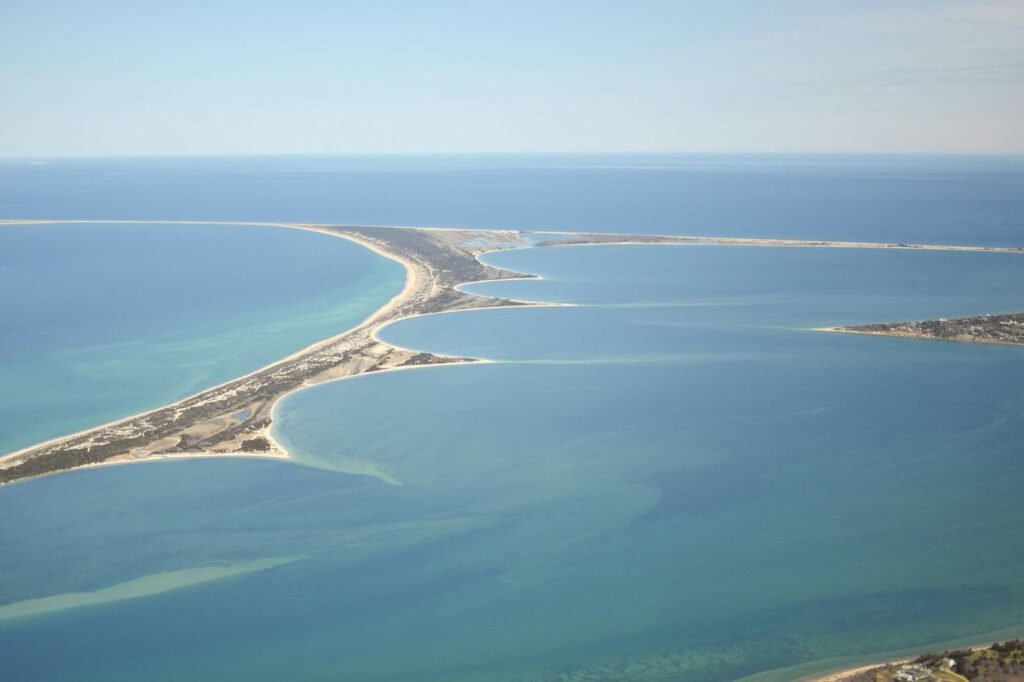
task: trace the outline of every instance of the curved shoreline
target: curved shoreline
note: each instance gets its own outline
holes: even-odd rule
[[[565,306],[574,304],[546,303],[508,299],[493,299],[483,294],[462,291],[466,285],[497,280],[493,279],[471,280],[454,285],[453,290],[486,300],[504,300],[513,305],[490,305],[415,313],[405,313],[386,319],[392,313],[408,302],[421,284],[420,265],[355,234],[335,231],[322,226],[278,223],[227,223],[299,229],[348,239],[382,256],[401,263],[406,270],[406,279],[402,290],[354,327],[318,342],[253,372],[199,392],[178,402],[193,399],[296,359],[345,337],[353,331],[369,326],[369,338],[379,344],[412,354],[419,352],[383,341],[378,337],[381,330],[393,323],[422,316],[494,307],[513,307],[518,304],[539,307]],[[284,398],[316,385],[354,378],[371,372],[365,371],[306,384],[277,395],[269,405],[271,423],[258,433],[270,442],[273,451],[266,453],[232,451],[208,452],[153,453],[140,458],[112,460],[78,466],[73,469],[115,465],[135,462],[222,457],[289,459],[289,452],[273,438],[274,412]],[[912,659],[906,658],[900,660],[890,659],[866,665],[862,664],[800,678],[809,682],[839,682],[858,673],[885,665],[902,663]],[[433,366],[440,364],[483,364],[495,361],[481,358],[462,358],[432,354],[437,357],[451,358],[451,362],[392,366],[373,370],[382,373]],[[559,244],[553,243],[542,246],[677,245],[691,243],[674,241],[644,241],[640,237],[634,240]],[[166,408],[166,406],[66,436],[62,436],[20,451],[24,452],[110,427]],[[509,272],[481,261],[481,256],[501,250],[539,248],[531,244],[506,248],[497,248],[477,252],[472,257],[483,266]],[[440,231],[462,234],[490,232],[503,235],[507,231],[461,230],[450,228],[380,228]],[[203,221],[120,221],[128,223],[151,224],[223,224]],[[988,251],[1018,253],[1017,250],[991,250],[980,247],[940,247],[933,250]],[[771,246],[794,246],[776,243],[755,244],[730,242],[723,244],[707,242],[713,245]],[[821,328],[814,331],[872,334],[868,332],[834,328]],[[543,279],[536,276],[517,276],[500,277],[501,281]],[[68,222],[110,222],[106,221],[33,221],[41,223]],[[898,246],[875,245],[860,248],[905,248]],[[798,246],[821,247],[829,244],[807,243]],[[0,463],[18,454],[17,452],[0,458]],[[29,221],[17,221],[12,224],[29,224]],[[834,245],[840,248],[854,248],[858,247]],[[927,245],[921,249],[933,249]]]
[[[819,328],[814,331],[945,341],[1003,345],[1024,345],[1024,313],[985,314],[969,317],[878,323]]]
[[[608,232],[592,233],[583,231],[538,229],[453,227],[373,224],[369,225],[352,225],[271,221],[217,220],[90,219],[20,219],[0,218],[0,225],[63,224],[151,224],[178,225],[241,225],[298,229],[338,236],[331,228],[343,228],[373,230],[413,230],[421,232],[495,234],[548,235],[573,239],[549,240],[520,244],[518,248],[558,246],[635,245],[639,244],[658,245],[690,244],[696,245],[817,248],[945,251],[1024,254],[1024,247],[890,242],[863,242],[840,240],[813,240],[749,237],[615,233]]]
[[[407,272],[403,289],[359,324],[247,374],[164,406],[30,446],[0,457],[0,483],[85,467],[153,459],[224,456],[243,456],[287,458],[288,452],[272,437],[273,409],[281,397],[307,386],[369,372],[424,365],[480,362],[473,358],[461,358],[414,351],[380,341],[377,331],[392,322],[418,315],[477,308],[535,305],[531,302],[507,300],[461,292],[454,287],[464,283],[529,276],[485,265],[476,258],[483,253],[523,243],[517,232],[487,232],[491,244],[468,246],[469,242],[480,242],[480,231],[387,229],[383,230],[299,224],[258,223],[265,226],[298,228],[347,239],[401,264]],[[4,221],[8,224],[50,223],[59,221]]]
[[[1017,346],[1022,345],[1018,342],[986,339],[982,338],[945,338],[922,334],[900,333],[893,333],[881,331],[872,331],[843,327],[819,327],[810,329],[810,331],[841,334],[861,335],[894,338],[939,341],[950,343],[977,343],[995,345]]]
[[[337,334],[309,345],[282,358],[277,359],[250,372],[203,389],[183,397],[171,404],[192,399],[236,381],[250,377],[288,360],[336,340],[354,329],[370,323],[375,317],[384,314],[404,296],[412,286],[413,271],[409,264],[383,252],[378,248],[358,240],[348,239],[382,256],[400,263],[405,268],[406,276],[403,289],[358,324]],[[193,221],[52,221],[45,220],[31,221],[19,221],[1,220],[0,225],[31,224],[59,224],[76,223],[96,224],[100,223],[143,224],[184,224],[195,225],[220,224],[285,227],[324,234],[335,237],[347,238],[312,225],[263,223],[212,223]],[[45,447],[101,429],[106,429],[149,414],[166,406],[166,405],[133,414],[67,434],[62,435],[4,454],[0,454],[0,466],[4,462],[39,448]],[[186,456],[197,457],[227,456],[227,453],[194,453]],[[280,454],[268,454],[262,456],[280,459],[287,458],[287,454],[282,448]],[[95,464],[87,466],[99,466]]]
[[[0,484],[72,469],[150,459],[227,456],[287,458],[289,453],[272,437],[273,409],[281,398],[308,386],[372,372],[436,364],[485,362],[476,358],[463,358],[420,352],[381,341],[377,332],[393,322],[418,316],[478,308],[567,305],[497,298],[463,291],[462,286],[486,281],[536,279],[535,275],[516,273],[484,263],[479,257],[496,251],[557,246],[641,245],[702,245],[768,247],[812,247],[935,250],[1004,253],[1024,253],[1024,248],[816,241],[692,236],[648,235],[430,227],[339,226],[299,223],[253,221],[2,219],[0,226],[43,224],[137,224],[242,225],[297,229],[344,238],[401,264],[407,272],[403,289],[359,324],[254,371],[160,407],[46,441],[0,456]],[[264,392],[250,384],[283,377],[285,384]],[[231,401],[242,388],[253,394],[249,403]],[[364,356],[362,363],[344,355],[350,351]],[[251,416],[237,418],[240,408],[251,408]],[[558,237],[550,240],[528,240],[527,235]],[[219,411],[206,405],[219,402],[229,402]],[[199,413],[175,425],[187,412]],[[29,471],[13,472],[30,462]],[[322,366],[307,369],[302,366],[318,363]],[[40,462],[49,457],[52,467]]]
[[[898,666],[911,663],[921,656],[957,649],[963,649],[974,651],[988,648],[1002,640],[988,640],[982,643],[958,644],[946,642],[944,647],[942,643],[933,646],[929,649],[915,649],[916,653],[897,655],[891,658],[886,659],[879,657],[872,663],[861,664],[831,671],[798,678],[796,682],[843,682],[861,673],[891,666]]]

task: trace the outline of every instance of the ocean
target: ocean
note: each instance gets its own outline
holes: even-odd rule
[[[1024,192],[1023,157],[917,156],[768,156],[618,155],[483,156],[322,156],[0,160],[0,211],[5,217],[124,219],[241,220],[681,234],[902,242],[906,241],[1003,246],[1024,246],[1021,215]]]
[[[383,330],[383,340],[417,349],[487,358],[491,363],[377,374],[326,384],[289,396],[278,406],[275,436],[295,454],[295,462],[199,460],[108,467],[28,481],[0,488],[0,626],[10,679],[145,680],[784,680],[895,653],[1024,634],[1019,448],[1024,432],[1023,351],[1017,347],[823,333],[814,327],[1022,310],[1024,255],[961,252],[687,246],[600,246],[519,250],[487,255],[486,262],[544,278],[472,285],[468,290],[573,306],[463,312],[401,321]],[[1024,163],[1021,159],[841,157],[418,157],[74,161],[0,166],[0,203],[8,217],[43,217],[48,205],[62,217],[246,219],[423,224],[1007,245],[1024,245]],[[273,280],[214,303],[187,302],[183,334],[203,350],[204,329],[190,314],[193,305],[217,324],[280,292],[266,319],[298,320],[283,345],[323,331],[303,321],[304,290],[342,307],[339,325],[386,300],[400,279],[388,262],[339,240],[293,231],[236,227],[218,242],[206,268],[222,264],[243,239],[255,258],[280,248],[298,249]],[[96,345],[88,323],[56,320],[65,352]],[[112,269],[107,287],[68,306],[99,305],[139,273]],[[54,307],[60,292],[26,287],[19,295],[25,310]],[[23,227],[23,252],[70,237]],[[128,384],[157,396],[160,363]],[[305,250],[324,251],[321,274],[305,282]],[[177,234],[183,250],[207,243],[208,226]],[[168,278],[177,272],[172,250],[150,249]],[[41,250],[24,268],[47,273],[50,261]],[[141,347],[161,324],[139,319]],[[137,233],[106,225],[112,243]],[[30,364],[15,389],[37,386]],[[112,199],[120,182],[128,185],[128,206]],[[75,399],[63,393],[53,409],[74,410]],[[370,475],[338,473],[356,462]]]
[[[405,273],[400,266],[346,240],[316,233],[227,225],[101,224],[0,225],[0,420],[0,454],[164,405],[254,370],[359,323],[402,288]]]

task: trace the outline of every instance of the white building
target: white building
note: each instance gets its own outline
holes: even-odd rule
[[[931,671],[919,665],[905,665],[895,674],[893,679],[897,682],[919,682],[923,680],[933,679],[933,675]]]

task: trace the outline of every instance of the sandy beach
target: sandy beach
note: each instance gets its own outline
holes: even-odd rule
[[[841,682],[861,673],[877,668],[888,665],[900,665],[911,662],[913,658],[904,658],[904,659],[889,661],[883,661],[833,672],[820,677],[808,678],[805,682]]]
[[[491,243],[485,247],[465,245],[479,237],[479,231],[342,228],[296,224],[260,224],[301,229],[347,239],[401,264],[407,273],[403,290],[358,325],[246,375],[198,393],[170,405],[25,448],[0,458],[0,481],[5,482],[79,467],[169,458],[227,456],[287,457],[287,453],[271,435],[274,407],[283,396],[307,386],[371,372],[479,360],[422,353],[382,342],[376,333],[388,323],[420,315],[485,307],[522,306],[530,303],[469,294],[456,289],[460,284],[508,278],[523,279],[524,275],[486,266],[477,259],[480,254],[523,243],[514,231],[488,231]]]
[[[810,331],[846,334],[855,334],[872,336],[905,338],[936,341],[977,343],[999,345],[1020,346],[1021,342],[963,336],[946,338],[927,334],[894,332],[890,331],[872,331],[852,328],[836,327],[824,327],[820,328],[814,328]]]
[[[0,457],[0,483],[82,467],[169,458],[231,456],[288,458],[288,453],[271,435],[274,408],[283,396],[309,386],[368,373],[442,364],[481,362],[475,358],[456,358],[401,348],[381,341],[377,332],[390,323],[419,316],[483,308],[546,305],[564,305],[483,296],[462,291],[464,285],[484,281],[536,279],[532,276],[503,270],[482,263],[479,257],[499,250],[548,247],[616,245],[687,245],[936,250],[1011,253],[1024,253],[1024,249],[993,247],[786,240],[751,238],[464,229],[439,227],[337,226],[296,223],[240,221],[58,220],[5,220],[0,225],[61,223],[184,224],[227,224],[304,230],[347,239],[401,264],[407,273],[403,289],[361,323],[248,374],[200,392],[166,406],[40,443]],[[531,244],[526,234],[554,237]],[[829,328],[818,330],[851,333],[849,329]]]
[[[860,673],[886,666],[898,666],[910,663],[917,659],[920,655],[956,650],[963,650],[976,651],[989,648],[995,644],[1015,638],[1017,631],[1009,630],[999,633],[1005,635],[1000,639],[962,645],[942,644],[936,645],[931,648],[922,648],[918,653],[909,656],[905,655],[887,659],[883,659],[867,664],[859,664],[853,667],[845,668],[820,675],[800,679],[800,682],[842,682]]]

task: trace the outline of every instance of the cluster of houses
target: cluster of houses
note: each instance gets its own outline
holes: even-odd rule
[[[893,677],[894,682],[919,682],[922,680],[934,679],[934,675],[931,670],[919,665],[904,665]]]
[[[931,680],[936,679],[933,671],[923,665],[913,664],[902,665],[893,677],[894,682],[920,682],[924,680]],[[938,662],[938,669],[952,671],[956,668],[956,662],[950,658],[944,658]]]
[[[924,336],[949,339],[968,339],[1009,343],[1024,343],[1024,313],[1013,313],[1004,315],[993,315],[987,314],[977,317],[954,319],[940,318],[936,320],[926,321],[875,324],[850,327],[853,331],[864,331],[902,335]]]

